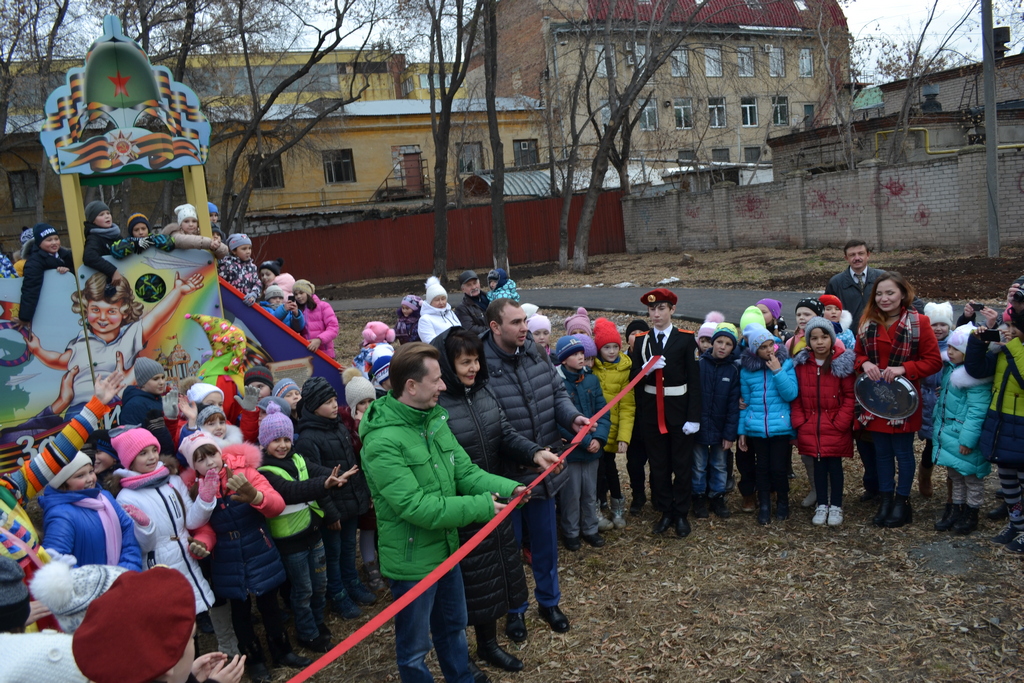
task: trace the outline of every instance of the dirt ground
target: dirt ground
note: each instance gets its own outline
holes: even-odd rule
[[[838,249],[738,249],[691,253],[692,263],[684,266],[682,254],[659,252],[638,255],[620,254],[592,257],[590,272],[581,274],[559,270],[556,263],[540,263],[514,267],[510,274],[520,288],[559,287],[579,287],[587,284],[631,282],[639,286],[653,285],[664,277],[678,277],[681,281],[672,286],[733,289],[822,290],[831,276],[847,266]],[[878,252],[872,254],[870,266],[900,271],[924,299],[948,299],[961,303],[974,299],[994,301],[1002,297],[1008,284],[1023,273],[1024,247],[1003,248],[999,259],[977,256],[960,257],[945,249],[924,249]],[[410,278],[391,278],[325,285],[317,291],[332,299],[394,296],[422,292],[427,274]],[[453,271],[449,288],[457,288]],[[483,274],[489,267],[481,266],[476,272]]]

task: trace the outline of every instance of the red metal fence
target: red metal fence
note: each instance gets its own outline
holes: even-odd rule
[[[320,285],[375,278],[423,274],[432,271],[433,235],[433,213],[420,214],[279,233],[254,238],[254,251],[260,259],[284,258],[287,271]],[[511,265],[558,260],[558,225],[561,208],[560,198],[506,203],[505,208]],[[450,272],[492,264],[491,207],[487,205],[449,211],[448,266]],[[591,255],[625,252],[625,240],[619,192],[605,192],[600,196],[591,229],[590,250]],[[570,259],[584,195],[576,195],[571,205],[569,237]]]

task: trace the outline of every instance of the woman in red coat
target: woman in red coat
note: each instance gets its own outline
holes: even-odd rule
[[[853,451],[854,394],[853,390],[854,380],[855,353],[853,349],[838,350],[835,345],[836,335],[834,324],[822,317],[814,317],[804,326],[804,335],[808,345],[794,356],[795,371],[799,388],[798,398],[790,404],[792,424],[797,434],[798,453],[814,459],[814,483],[818,504],[811,522],[817,525],[839,526],[843,521],[842,496],[844,483],[842,458],[852,457]]]
[[[891,271],[880,275],[874,284],[859,325],[856,346],[856,367],[872,380],[890,382],[901,376],[912,382],[919,393],[921,381],[942,368],[939,348],[928,318],[913,309],[914,290],[899,273]],[[875,446],[881,504],[874,520],[875,525],[891,528],[900,527],[912,520],[912,511],[908,498],[912,487],[915,469],[913,446],[914,435],[922,425],[922,410],[920,401],[916,412],[907,419],[890,420],[859,410],[858,418],[866,430],[872,433]],[[899,478],[893,494],[896,464]]]

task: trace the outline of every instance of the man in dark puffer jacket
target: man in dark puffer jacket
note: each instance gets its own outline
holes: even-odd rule
[[[541,446],[560,448],[559,425],[573,433],[590,425],[589,419],[579,413],[566,393],[563,381],[551,365],[547,355],[535,345],[527,330],[526,315],[519,303],[508,299],[498,299],[490,304],[486,313],[490,330],[482,335],[490,380],[489,386],[515,430]],[[534,493],[534,498],[511,516],[518,532],[525,521],[530,535],[533,570],[540,616],[557,632],[567,632],[571,625],[558,606],[560,599],[557,569],[557,533],[554,498],[558,486],[546,486],[552,480],[550,475]],[[522,642],[528,637],[523,615],[529,604],[525,602],[507,615],[506,633],[514,642]],[[503,474],[522,481],[526,470],[519,468]]]
[[[556,455],[534,443],[513,429],[487,385],[489,380],[482,341],[471,331],[458,326],[445,331],[430,343],[440,351],[439,365],[446,388],[439,397],[439,404],[448,411],[449,428],[475,464],[486,471],[494,473],[505,468],[505,462],[526,468],[546,467],[557,459]],[[500,648],[496,636],[497,618],[527,601],[529,596],[518,545],[511,521],[506,519],[461,562],[469,625],[475,628],[478,648],[477,657],[495,666],[510,671],[522,670],[523,662]],[[484,525],[472,524],[459,529],[460,544],[464,544]],[[461,362],[470,358],[468,369]],[[479,362],[474,372],[472,360]]]
[[[346,619],[357,618],[362,614],[357,604],[372,605],[377,597],[361,583],[356,566],[356,538],[358,517],[370,508],[370,495],[364,474],[360,471],[350,478],[344,487],[331,489],[331,496],[340,514],[341,521],[324,527],[322,531],[327,558],[328,582],[328,596],[336,612]],[[323,377],[312,377],[303,384],[302,397],[297,406],[299,435],[295,445],[295,450],[314,463],[330,469],[339,466],[343,472],[359,464],[348,430],[338,417],[337,395],[333,387]]]

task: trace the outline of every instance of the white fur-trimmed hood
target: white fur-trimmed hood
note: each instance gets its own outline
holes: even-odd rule
[[[993,383],[995,377],[991,376],[985,378],[979,379],[973,377],[968,374],[965,367],[962,365],[955,368],[952,372],[949,380],[951,385],[961,389],[967,389]]]

